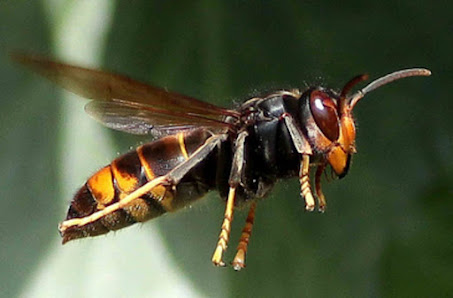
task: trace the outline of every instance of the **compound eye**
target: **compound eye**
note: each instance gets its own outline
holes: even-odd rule
[[[310,106],[311,112],[315,121],[317,125],[325,136],[331,141],[336,141],[339,136],[339,120],[337,114],[337,109],[336,104],[329,95],[323,92],[318,90],[314,90],[310,95]]]

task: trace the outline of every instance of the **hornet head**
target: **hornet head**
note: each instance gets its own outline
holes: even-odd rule
[[[301,111],[304,124],[305,134],[315,152],[324,156],[326,162],[331,166],[333,170],[340,178],[345,176],[348,170],[352,154],[356,152],[355,143],[356,134],[354,121],[352,111],[356,104],[368,93],[386,84],[402,78],[414,76],[428,76],[432,73],[426,69],[416,68],[397,71],[377,79],[373,81],[365,87],[355,93],[349,94],[352,88],[358,83],[368,79],[368,75],[360,75],[354,78],[347,83],[339,94],[330,89],[319,87],[311,88],[303,93],[301,97]]]

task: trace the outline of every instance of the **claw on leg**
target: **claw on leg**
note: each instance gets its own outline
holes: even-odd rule
[[[231,227],[231,223],[233,219],[233,213],[236,190],[236,187],[230,187],[224,217],[218,242],[212,258],[212,261],[215,266],[226,266],[222,259],[224,251],[226,250],[228,244]]]
[[[254,222],[256,205],[256,202],[252,202],[246,221],[246,223],[242,231],[238,246],[237,247],[237,252],[234,259],[232,263],[233,268],[238,271],[245,267],[245,261],[249,240],[251,235]]]
[[[310,156],[303,153],[302,157],[302,161],[301,163],[299,176],[301,188],[301,193],[305,200],[306,206],[306,210],[309,211],[313,211],[315,207],[315,202],[311,189],[310,185],[309,170]]]

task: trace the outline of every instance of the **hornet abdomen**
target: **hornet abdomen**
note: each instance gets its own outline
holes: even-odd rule
[[[149,181],[164,175],[189,158],[192,153],[204,143],[210,134],[204,130],[199,129],[188,133],[180,133],[164,137],[153,142],[145,144],[119,157],[90,177],[75,195],[70,205],[66,219],[83,218],[110,205],[119,201]],[[215,185],[215,173],[205,173],[211,169],[216,169],[208,166],[213,158],[208,158],[188,173],[184,179],[177,185],[171,186],[157,186],[149,193],[133,201],[125,207],[84,226],[69,228],[62,233],[63,243],[74,239],[104,234],[111,231],[120,229],[138,222],[144,222],[168,212],[173,212],[201,197]]]

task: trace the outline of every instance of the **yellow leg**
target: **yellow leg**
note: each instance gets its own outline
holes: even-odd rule
[[[128,204],[134,200],[150,192],[154,188],[159,185],[163,185],[167,183],[167,176],[162,176],[150,181],[135,191],[126,196],[124,199],[90,215],[82,218],[74,218],[63,222],[59,225],[59,229],[62,234],[66,229],[67,229],[73,226],[83,226],[87,224],[91,223],[105,216],[125,207]]]
[[[321,184],[321,176],[324,171],[325,167],[325,164],[322,164],[318,166],[315,177],[315,190],[317,195],[318,201],[318,208],[319,212],[324,212],[326,207],[326,200],[324,195],[322,191]]]
[[[256,205],[255,200],[251,205],[246,221],[246,223],[243,229],[237,249],[236,255],[232,263],[233,268],[238,271],[245,267],[245,261],[249,240],[251,235],[254,222]]]
[[[299,176],[301,187],[301,193],[305,200],[306,206],[306,210],[309,211],[313,211],[315,207],[315,202],[310,186],[309,170],[310,156],[303,153],[302,157],[302,161],[301,163]]]
[[[231,223],[233,219],[233,214],[234,204],[236,192],[236,187],[230,187],[225,211],[224,218],[220,233],[218,242],[212,258],[212,261],[215,266],[226,266],[222,259],[223,254],[226,249],[228,244],[231,227]]]

